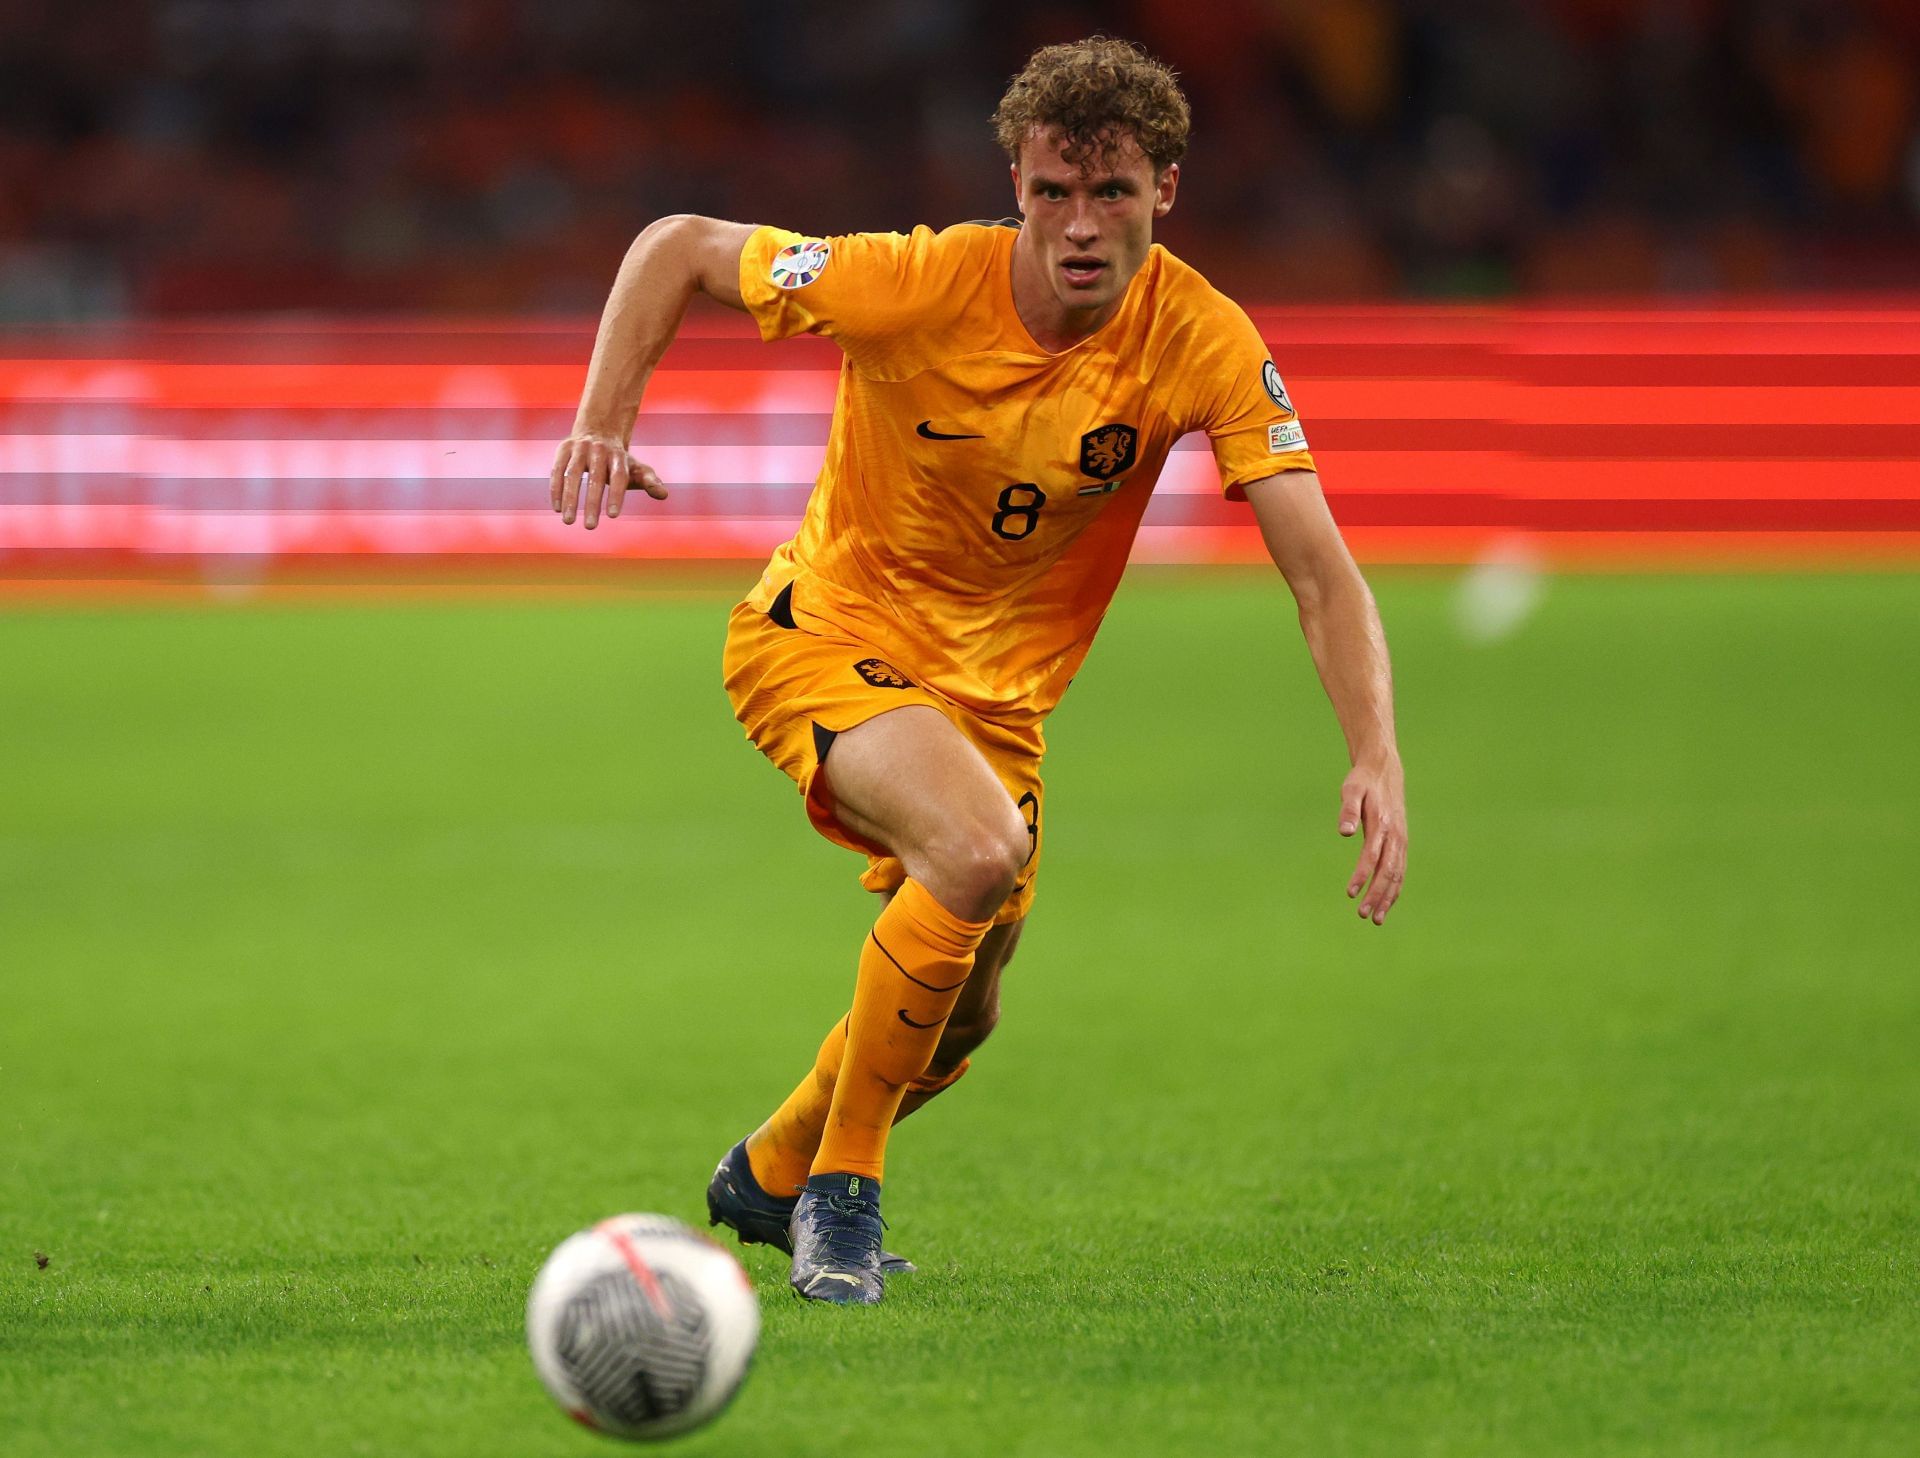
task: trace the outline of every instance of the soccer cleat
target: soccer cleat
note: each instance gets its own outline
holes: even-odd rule
[[[735,1230],[741,1244],[766,1243],[790,1255],[792,1248],[789,1227],[796,1199],[773,1196],[762,1188],[753,1174],[744,1141],[733,1146],[719,1163],[706,1193],[711,1225],[725,1225]]]
[[[706,1193],[711,1225],[725,1225],[735,1231],[741,1244],[765,1243],[789,1255],[794,1252],[790,1228],[797,1199],[769,1194],[758,1183],[752,1171],[744,1141],[734,1146],[720,1162]],[[881,1251],[881,1270],[887,1275],[913,1274],[918,1270],[914,1263],[903,1256]]]
[[[793,1258],[790,1284],[804,1298],[836,1304],[878,1304],[885,1293],[880,1253],[884,1222],[880,1214],[880,1183],[870,1177],[837,1173],[811,1176],[797,1200],[792,1223]]]

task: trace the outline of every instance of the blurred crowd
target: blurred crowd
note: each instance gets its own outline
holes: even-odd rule
[[[240,309],[568,310],[597,307],[631,236],[654,215],[690,210],[829,233],[1009,214],[1013,194],[986,118],[1032,47],[1099,31],[1135,38],[1179,70],[1194,104],[1194,130],[1179,206],[1159,236],[1248,299],[1920,287],[1920,0],[1144,0],[1096,5],[1064,0],[821,0],[789,6],[725,0],[87,0],[0,0],[0,322]]]

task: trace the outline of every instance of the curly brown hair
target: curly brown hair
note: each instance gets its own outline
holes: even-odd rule
[[[1065,160],[1085,168],[1096,160],[1110,165],[1122,138],[1130,134],[1158,172],[1185,156],[1190,123],[1189,106],[1173,71],[1132,42],[1099,36],[1038,49],[1008,88],[992,118],[998,141],[1017,164],[1023,143],[1036,130],[1058,129],[1066,140]]]

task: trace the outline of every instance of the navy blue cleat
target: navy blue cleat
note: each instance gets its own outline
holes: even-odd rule
[[[790,1256],[794,1250],[790,1229],[797,1199],[769,1194],[758,1183],[752,1171],[744,1142],[735,1145],[720,1162],[706,1193],[711,1225],[724,1225],[735,1231],[741,1244],[767,1244]],[[913,1274],[918,1268],[908,1259],[883,1250],[880,1269],[887,1275]]]
[[[798,1198],[792,1221],[793,1258],[790,1284],[804,1298],[837,1304],[878,1304],[885,1293],[880,1251],[885,1221],[880,1216],[880,1184],[870,1177],[847,1174],[812,1175]]]
[[[707,1200],[711,1225],[724,1225],[736,1231],[741,1244],[768,1244],[790,1255],[792,1248],[789,1228],[796,1199],[772,1196],[759,1185],[751,1169],[744,1141],[733,1146],[718,1164],[708,1189]]]

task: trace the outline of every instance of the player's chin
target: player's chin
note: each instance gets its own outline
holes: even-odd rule
[[[1102,270],[1096,278],[1084,284],[1075,284],[1063,278],[1056,286],[1056,293],[1062,304],[1070,309],[1081,310],[1103,307],[1112,302],[1122,290],[1115,283],[1111,267]]]

